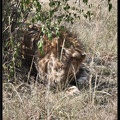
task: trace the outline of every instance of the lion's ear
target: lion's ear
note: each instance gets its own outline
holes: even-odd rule
[[[82,54],[76,51],[72,54],[73,59],[74,58],[80,58],[81,55],[79,54]]]
[[[86,54],[85,52],[81,52],[75,51],[72,55],[73,58],[78,58],[79,59],[84,58],[85,60]]]

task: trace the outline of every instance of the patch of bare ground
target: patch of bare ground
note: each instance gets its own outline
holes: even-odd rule
[[[50,89],[42,84],[38,84],[35,80],[34,76],[30,76],[31,84],[27,84],[29,70],[23,67],[17,72],[17,76],[18,84],[14,84],[9,82],[3,82],[3,120],[117,120],[117,0],[111,0],[113,7],[112,11],[110,13],[106,10],[108,7],[104,5],[104,1],[100,3],[104,6],[98,9],[99,3],[95,0],[94,2],[92,1],[94,9],[93,8],[94,16],[90,22],[83,18],[72,25],[66,23],[62,23],[73,32],[77,33],[78,39],[81,39],[81,41],[85,46],[87,57],[82,65],[82,69],[85,75],[81,76],[78,73],[78,80],[83,81],[88,78],[87,84],[84,85],[80,82],[78,85],[77,83],[78,93],[76,88],[75,94],[67,94],[66,89],[60,92],[53,93],[55,92],[48,90]],[[3,81],[7,80],[6,79],[7,73],[3,73]],[[69,91],[74,88],[73,86]],[[85,77],[87,73],[88,77]]]

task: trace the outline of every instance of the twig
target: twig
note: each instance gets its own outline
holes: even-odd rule
[[[96,91],[96,93],[101,93],[111,96],[113,96],[107,92],[103,91]]]
[[[12,83],[3,83],[6,85],[7,84],[12,86],[18,97],[21,103],[23,103],[23,101],[19,94]]]
[[[94,105],[95,94],[96,96],[96,90],[97,78],[97,73],[95,79],[95,84],[93,94],[92,102]]]
[[[65,43],[65,38],[64,40],[62,46],[60,58],[60,62],[62,59],[62,55]],[[58,47],[59,47],[59,46],[58,45]]]
[[[33,56],[31,64],[30,69],[28,73],[27,82],[28,83],[30,76],[33,64],[34,58],[34,56]]]
[[[11,34],[14,35],[19,29],[23,24],[23,22],[24,24],[27,19],[29,12],[22,20],[20,23],[22,24],[18,27],[16,28],[15,29]],[[26,14],[28,9],[31,7],[32,3],[31,3],[26,10],[24,14]],[[12,26],[10,25],[1,33],[3,33],[10,27]],[[10,37],[6,38],[6,41],[10,39],[8,38]],[[10,29],[9,33],[11,31]]]

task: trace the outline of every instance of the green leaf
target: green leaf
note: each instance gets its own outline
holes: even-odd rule
[[[37,4],[38,10],[41,10],[41,5],[38,1]]]
[[[87,14],[90,18],[91,13],[90,15],[90,11],[87,11],[86,15]]]
[[[64,8],[64,10],[66,10],[70,9],[70,6],[67,4]]]
[[[46,34],[46,30],[43,26],[42,28],[42,32],[45,34]]]
[[[87,20],[87,15],[85,14],[84,15],[84,16]]]
[[[80,21],[80,16],[78,16],[77,17]]]
[[[109,11],[110,12],[112,8],[112,4],[111,3],[107,4],[109,5],[109,9],[108,7]]]
[[[49,12],[51,18],[54,13],[54,10],[50,10]]]
[[[52,33],[48,33],[48,39],[52,40]]]
[[[41,16],[40,18],[39,14],[36,14],[36,19],[37,21],[41,20]]]
[[[53,1],[52,0],[49,4],[50,7],[54,7],[55,6],[55,2]]]
[[[65,30],[65,27],[63,26],[59,27],[63,30]]]
[[[75,10],[75,7],[73,7],[70,9]]]
[[[58,20],[58,24],[60,24],[62,20],[62,18],[59,18]]]
[[[28,0],[26,0],[25,3],[28,4],[31,2]]]
[[[41,54],[44,54],[43,47],[43,41],[41,42],[42,41],[38,41],[38,45],[37,43],[38,47],[39,51],[40,49]]]
[[[76,18],[76,14],[74,14],[75,19]]]
[[[92,4],[89,4],[89,8],[93,7],[92,6]]]
[[[57,7],[61,6],[60,5],[60,1],[57,1]]]
[[[59,37],[60,36],[60,32],[58,31],[56,31],[56,35]]]
[[[70,0],[65,0],[65,2],[68,2]]]
[[[85,2],[87,6],[88,1],[89,0],[83,0],[84,4]]]

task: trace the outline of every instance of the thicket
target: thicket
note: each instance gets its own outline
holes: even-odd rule
[[[20,67],[21,65],[21,57],[19,53],[20,53],[21,48],[20,48],[22,36],[23,36],[23,29],[24,31],[26,25],[33,24],[39,22],[41,23],[42,28],[42,32],[47,36],[49,40],[52,40],[52,36],[53,32],[59,37],[60,33],[60,29],[64,30],[64,26],[60,23],[65,22],[72,23],[73,25],[76,19],[80,20],[80,16],[83,15],[86,19],[91,20],[92,14],[91,10],[92,8],[92,4],[89,4],[89,0],[84,0],[80,1],[87,5],[88,7],[87,11],[85,8],[69,6],[68,2],[70,0],[49,0],[49,9],[46,10],[39,1],[40,0],[19,0],[21,1],[15,0],[5,0],[3,1],[2,2],[2,61],[3,65],[2,65],[4,76],[6,76],[6,80],[8,81],[12,79],[12,80],[16,80],[16,67]],[[41,38],[42,40],[38,43],[38,47],[42,52],[43,43],[43,39]],[[108,10],[110,11],[112,7],[111,0],[108,0]],[[29,17],[30,13],[31,13],[34,12],[34,14],[30,19]]]

